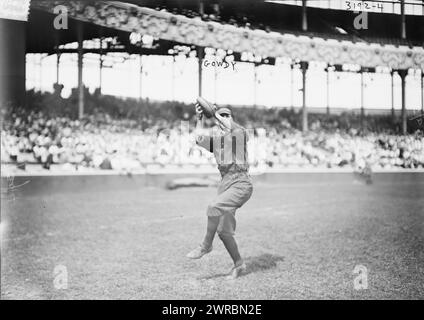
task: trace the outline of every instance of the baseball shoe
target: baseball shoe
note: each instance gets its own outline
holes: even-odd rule
[[[199,259],[205,255],[206,254],[210,253],[212,250],[212,246],[208,249],[207,250],[202,247],[204,246],[199,246],[199,247],[189,252],[186,256],[187,258],[194,259]]]
[[[242,264],[238,266],[234,266],[231,270],[229,276],[228,274],[227,279],[232,280],[237,278],[244,273],[247,269],[247,267],[245,263],[243,262]]]

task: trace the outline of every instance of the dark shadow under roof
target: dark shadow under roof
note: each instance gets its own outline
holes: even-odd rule
[[[224,22],[234,17],[239,19],[244,17],[251,22],[251,28],[268,26],[271,30],[283,33],[291,33],[299,35],[306,35],[343,40],[372,42],[384,44],[424,46],[424,16],[406,16],[407,34],[407,40],[400,39],[400,15],[369,13],[369,26],[368,30],[355,30],[352,23],[354,16],[354,12],[308,8],[308,32],[302,32],[300,26],[301,22],[301,7],[269,3],[265,3],[260,0],[220,0],[221,13],[219,18]],[[56,45],[77,42],[77,21],[69,18],[69,28],[65,30],[54,30],[53,25],[54,15],[39,10],[31,9],[27,26],[27,53],[45,53],[54,54]],[[88,23],[83,23],[84,39],[116,36],[126,48],[127,52],[134,53],[140,50],[129,42],[129,33],[115,29],[107,28]],[[166,10],[177,12],[198,9],[198,0],[129,0],[128,2],[152,8],[166,7]],[[145,49],[143,54],[165,54],[177,43],[170,41],[160,40],[157,49]],[[340,34],[335,29],[336,25],[347,31],[347,35]],[[206,13],[212,9],[206,7]]]

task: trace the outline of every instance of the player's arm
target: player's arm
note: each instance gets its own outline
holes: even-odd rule
[[[224,117],[217,113],[215,113],[215,117],[227,130],[231,130],[234,133],[238,133],[238,132],[242,133],[246,133],[246,129],[242,126],[235,122],[232,118]]]
[[[197,116],[196,128],[194,133],[195,135],[196,144],[202,147],[210,152],[213,152],[212,140],[213,140],[211,136],[206,134],[205,130],[203,127],[203,111],[200,105],[196,103],[195,108]]]
[[[219,114],[220,113],[215,112],[215,119],[221,123],[227,130],[231,130],[233,127],[233,125],[234,121],[233,121],[229,118],[224,117]]]

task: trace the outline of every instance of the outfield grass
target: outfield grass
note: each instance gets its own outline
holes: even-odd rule
[[[171,191],[139,182],[136,176],[120,178],[128,180],[117,184],[90,177],[35,177],[14,181],[17,185],[26,180],[31,180],[12,194],[2,195],[1,299],[272,299],[330,299],[334,298],[355,299],[424,299],[424,174],[403,173],[399,174],[377,174],[371,186],[354,179],[352,174],[284,174],[256,180],[252,198],[237,214],[237,237],[240,249],[247,262],[247,274],[237,280],[227,281],[224,276],[231,266],[231,260],[217,236],[212,253],[197,261],[185,259],[185,254],[201,242],[206,222],[205,210],[208,202],[216,192],[214,188],[190,188]],[[368,289],[357,291],[353,286],[355,265],[364,265],[368,271]],[[54,268],[58,265],[66,266],[68,274],[68,288],[60,290],[53,288]]]

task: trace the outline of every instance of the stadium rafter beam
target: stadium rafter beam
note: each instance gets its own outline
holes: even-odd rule
[[[262,57],[287,57],[304,61],[321,61],[331,64],[358,64],[365,67],[385,66],[394,69],[407,69],[411,68],[424,70],[424,47],[413,47],[358,43],[319,38],[253,30],[212,22],[207,22],[187,17],[120,2],[97,1],[93,3],[76,1],[37,1],[32,3],[32,8],[52,13],[55,6],[62,5],[67,7],[69,17],[78,20],[114,29],[151,35],[157,38],[205,47],[211,47],[240,52],[251,52]]]

